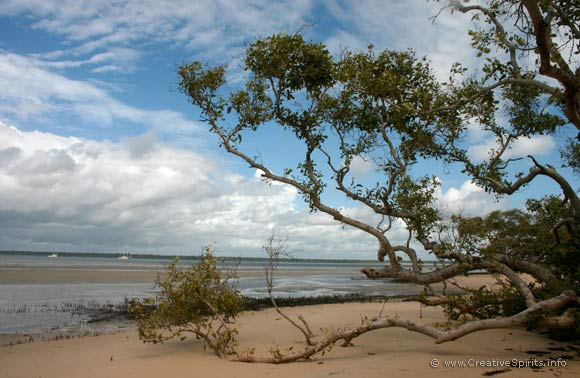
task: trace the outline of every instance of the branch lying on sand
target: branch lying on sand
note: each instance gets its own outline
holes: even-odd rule
[[[304,335],[306,342],[306,346],[302,351],[289,354],[284,354],[277,348],[272,351],[272,356],[266,357],[255,356],[252,352],[239,354],[232,358],[232,361],[252,363],[270,363],[277,364],[308,360],[314,356],[328,351],[339,342],[341,346],[349,346],[352,340],[366,333],[379,329],[396,327],[423,334],[434,339],[437,344],[455,340],[474,332],[488,329],[507,328],[516,327],[531,322],[548,313],[580,304],[579,299],[573,291],[564,291],[560,295],[540,302],[536,302],[528,287],[522,288],[518,286],[519,292],[525,294],[527,308],[519,313],[508,317],[476,320],[465,323],[458,327],[447,331],[396,317],[386,317],[381,314],[373,319],[363,318],[360,326],[353,328],[343,328],[331,331],[325,338],[317,342],[312,341],[316,337],[312,332],[307,321],[301,315],[297,316],[302,325],[293,320],[278,307],[273,297],[273,278],[280,256],[285,254],[285,242],[276,238],[273,234],[264,248],[267,254],[268,258],[265,268],[268,293],[269,297],[277,312]],[[413,278],[424,277],[426,282],[439,281],[441,275],[447,276],[467,268],[473,268],[473,263],[469,264],[458,262],[441,270],[430,273],[421,273],[412,272]],[[506,265],[496,262],[493,267],[513,282],[524,283]],[[441,296],[428,303],[432,305],[439,305],[447,303],[446,296]],[[561,323],[567,323],[567,319],[557,319]]]
[[[371,331],[379,329],[396,327],[403,328],[413,332],[421,333],[434,339],[437,344],[455,340],[474,332],[488,329],[507,328],[515,327],[526,323],[541,315],[579,303],[578,297],[571,291],[566,291],[556,297],[539,302],[519,313],[509,317],[480,320],[466,323],[452,330],[443,331],[433,327],[419,324],[414,322],[393,317],[386,317],[380,316],[373,319],[363,319],[361,326],[350,329],[337,330],[321,341],[314,345],[305,347],[303,351],[297,353],[285,355],[278,354],[270,357],[259,357],[248,354],[239,355],[232,360],[240,362],[263,363],[271,363],[278,364],[306,360],[333,347],[336,343],[342,340],[342,345],[348,345],[354,338]]]

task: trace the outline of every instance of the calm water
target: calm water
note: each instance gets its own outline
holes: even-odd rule
[[[0,333],[39,331],[56,327],[63,327],[84,324],[88,319],[88,315],[75,313],[74,306],[79,303],[88,305],[121,303],[127,298],[141,298],[154,295],[155,289],[153,283],[130,283],[121,281],[113,283],[92,283],[86,282],[43,284],[28,283],[10,284],[0,284]],[[275,280],[275,295],[296,297],[356,293],[371,295],[401,295],[417,293],[419,289],[414,285],[394,283],[387,280],[383,281],[366,280],[359,270],[370,265],[366,263],[330,262],[292,262],[282,261],[277,269],[278,275]],[[120,260],[109,257],[76,257],[62,256],[56,259],[40,256],[0,255],[0,269],[17,271],[33,269],[41,271],[76,270],[107,271],[159,271],[171,261],[164,259],[139,259]],[[238,279],[237,284],[242,294],[253,297],[266,296],[263,261],[242,261],[237,268],[240,275],[251,276]],[[181,261],[179,265],[190,265],[194,261]]]

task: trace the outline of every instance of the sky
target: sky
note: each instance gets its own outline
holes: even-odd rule
[[[480,64],[470,47],[466,31],[472,26],[469,17],[442,13],[434,24],[430,18],[439,12],[440,3],[421,0],[346,1],[196,0],[0,0],[0,250],[119,252],[170,254],[198,254],[203,245],[213,245],[219,255],[262,256],[262,246],[273,231],[286,238],[296,257],[372,259],[377,255],[376,240],[357,230],[343,227],[324,214],[310,214],[296,190],[288,186],[262,183],[259,174],[222,151],[185,96],[178,91],[177,66],[195,60],[233,66],[243,58],[244,48],[254,39],[281,32],[292,33],[301,30],[306,39],[324,43],[334,55],[345,49],[364,50],[371,42],[378,49],[414,49],[419,56],[428,56],[436,76],[444,81],[453,62],[460,61],[472,68]],[[522,198],[492,198],[460,174],[441,172],[442,188],[437,194],[441,209],[479,216],[496,209],[521,206]],[[514,157],[530,153],[546,161],[558,157],[558,134],[517,141],[509,154]],[[294,147],[291,141],[266,134],[249,147],[267,156],[275,168],[281,168]],[[481,160],[494,144],[492,137],[474,129],[470,134],[470,155]],[[377,219],[367,210],[337,198],[332,201],[350,215],[373,223]],[[396,225],[390,235],[395,244],[406,239],[406,233]],[[355,162],[355,170],[363,176],[369,172],[363,159]],[[549,182],[541,181],[537,193],[554,191]]]

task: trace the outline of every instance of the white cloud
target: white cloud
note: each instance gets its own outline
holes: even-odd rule
[[[132,138],[128,138],[124,141],[127,143],[131,156],[136,158],[140,158],[148,154],[153,152],[154,149],[157,142],[157,136],[155,132],[150,130],[145,133]]]
[[[212,239],[224,253],[237,253],[242,246],[257,252],[272,228],[290,237],[291,248],[305,251],[303,255],[333,257],[375,257],[376,241],[363,233],[340,225],[326,215],[297,209],[298,192],[288,186],[263,184],[258,176],[247,178],[234,173],[222,162],[196,152],[188,152],[162,144],[164,133],[197,130],[197,126],[179,111],[141,109],[111,95],[124,89],[110,83],[72,79],[66,70],[79,67],[92,73],[133,72],[145,57],[163,65],[171,54],[184,50],[184,59],[215,60],[237,66],[244,44],[253,39],[282,31],[294,33],[306,22],[316,22],[305,35],[324,35],[329,48],[336,53],[342,48],[365,49],[370,42],[380,49],[417,49],[417,56],[428,55],[438,79],[446,79],[452,62],[461,61],[470,67],[476,64],[466,31],[470,25],[470,16],[442,14],[433,26],[428,19],[439,11],[442,3],[421,0],[355,1],[325,0],[324,6],[341,24],[329,31],[322,29],[311,15],[315,2],[304,0],[216,0],[137,0],[115,1],[85,0],[4,0],[0,2],[0,15],[16,16],[35,29],[61,38],[62,50],[25,56],[0,50],[0,113],[14,115],[19,122],[43,120],[62,127],[62,119],[86,130],[96,125],[123,129],[129,122],[148,132],[117,143],[60,137],[48,133],[19,131],[0,123],[0,198],[0,246],[39,249],[47,245],[70,250],[114,250],[127,246],[158,252],[195,250]],[[477,216],[502,206],[468,180],[461,186],[438,193],[443,210]],[[555,148],[551,137],[518,140],[507,153],[508,157],[530,154],[543,155]],[[482,133],[468,142],[475,145],[469,152],[483,159],[495,144]],[[375,226],[380,221],[375,214],[363,208],[351,208],[344,211]],[[368,175],[370,164],[356,157],[351,166],[353,175]],[[400,223],[389,234],[395,245],[407,237]],[[154,74],[154,65],[142,64]]]
[[[341,23],[330,35],[317,24],[317,16],[312,12],[316,2],[309,0],[243,0],[169,0],[160,2],[155,0],[133,0],[121,2],[84,0],[7,0],[0,3],[0,14],[26,16],[33,28],[57,35],[65,40],[70,47],[41,55],[52,66],[101,65],[91,69],[94,73],[135,69],[137,59],[154,51],[160,45],[188,50],[207,60],[232,61],[240,56],[245,45],[253,39],[281,32],[294,33],[307,23],[315,23],[304,32],[308,35],[324,35],[329,49],[334,53],[340,52],[341,48],[360,50],[372,43],[380,49],[387,48],[402,50],[410,48],[417,50],[419,56],[428,55],[439,78],[446,79],[452,63],[459,60],[472,66],[475,61],[466,31],[470,25],[470,17],[442,12],[433,25],[429,19],[440,11],[442,4],[438,2],[387,0],[346,1],[324,0],[324,12],[329,13]]]
[[[440,188],[436,194],[437,198],[437,206],[443,213],[448,215],[455,214],[460,214],[464,216],[483,216],[495,210],[505,209],[507,204],[505,199],[498,200],[492,195],[486,192],[470,180],[463,182],[460,188],[452,187],[443,192]]]
[[[284,185],[267,185],[255,177],[246,178],[232,172],[213,156],[179,149],[160,143],[150,133],[119,143],[99,142],[73,137],[63,137],[40,131],[26,132],[0,122],[0,208],[0,249],[64,250],[87,251],[118,251],[125,248],[146,252],[165,253],[186,253],[198,250],[202,244],[214,242],[222,254],[258,255],[265,240],[274,228],[279,235],[289,235],[289,248],[300,251],[296,256],[338,258],[375,258],[377,248],[376,241],[362,232],[341,225],[325,214],[309,214],[307,209],[297,209],[295,201],[301,201],[295,188]],[[367,210],[354,208],[344,211],[360,219],[375,222],[377,217]],[[393,238],[403,239],[399,231],[393,231]]]
[[[340,51],[338,47],[347,47],[360,50],[365,48],[371,43],[379,49],[389,48],[399,50],[414,49],[419,57],[426,55],[430,61],[436,77],[441,80],[447,80],[452,63],[458,61],[463,62],[467,67],[476,65],[475,55],[471,47],[467,31],[471,25],[469,17],[455,14],[451,15],[447,12],[442,12],[433,24],[430,19],[439,12],[443,5],[438,2],[426,2],[422,0],[410,0],[406,1],[390,0],[345,1],[325,0],[324,2],[329,12],[348,27],[349,32],[339,31],[327,39],[328,46],[336,53]]]
[[[520,138],[514,142],[512,148],[508,151],[507,158],[525,156],[530,155],[541,156],[546,155],[554,151],[556,147],[556,143],[553,137],[549,135],[541,135],[530,138],[526,137],[524,138]]]
[[[8,0],[0,2],[0,14],[26,16],[31,22],[33,28],[57,35],[66,40],[73,48],[53,53],[52,58],[61,58],[66,55],[78,56],[96,51],[105,51],[109,54],[117,49],[129,50],[127,45],[142,50],[154,50],[156,44],[187,48],[194,51],[203,50],[205,59],[209,56],[218,57],[222,60],[237,55],[236,48],[254,38],[282,31],[293,33],[309,20],[305,20],[313,2],[305,0],[288,0],[280,1],[258,0],[246,1],[218,0],[171,0],[163,1],[151,0],[107,1],[79,0]],[[121,62],[114,56],[113,61]],[[108,70],[105,67],[96,71]]]
[[[556,143],[553,137],[549,135],[537,135],[539,136],[527,137],[521,137],[512,142],[502,156],[505,159],[525,157],[528,155],[537,156],[544,156],[549,154],[556,149]],[[468,151],[470,158],[476,161],[481,161],[490,157],[490,153],[494,153],[498,150],[499,146],[494,139],[487,139],[481,143],[470,146]]]
[[[163,109],[157,110],[146,110],[131,106],[117,100],[106,91],[102,86],[98,86],[86,81],[74,80],[46,69],[35,59],[15,54],[0,51],[0,98],[4,103],[0,111],[13,114],[23,119],[64,113],[69,117],[73,115],[86,122],[103,126],[109,126],[125,122],[130,122],[146,126],[162,132],[191,132],[197,130],[196,124],[187,119],[184,115],[175,111]]]
[[[117,144],[70,137],[66,138],[43,132],[24,132],[0,122],[0,214],[0,248],[93,251],[116,251],[126,248],[147,252],[164,253],[185,253],[198,250],[200,245],[214,242],[222,254],[259,255],[264,241],[274,229],[280,235],[289,237],[289,248],[298,251],[297,256],[336,258],[376,258],[377,241],[361,231],[342,225],[323,213],[310,213],[295,203],[301,200],[296,189],[286,185],[265,185],[257,172],[248,178],[232,172],[214,157],[161,144],[151,132]],[[460,213],[465,216],[483,215],[507,206],[506,199],[498,201],[469,180],[460,186],[438,191],[438,206],[445,214]],[[345,214],[374,226],[380,222],[380,217],[366,207],[341,208]],[[402,223],[397,220],[387,235],[394,245],[404,243],[407,235]]]
[[[62,55],[67,55],[64,51],[41,54],[32,54],[31,57],[36,58],[38,65],[43,67],[61,69],[76,68],[84,66],[97,66],[90,71],[94,73],[115,72],[131,72],[135,70],[137,66],[137,62],[141,56],[135,49],[114,47],[107,51],[94,54],[85,59],[75,59],[53,60],[56,58],[62,57]],[[74,49],[67,53],[74,56],[79,55]]]
[[[373,164],[370,158],[364,158],[357,155],[352,160],[350,166],[350,171],[355,177],[362,178],[366,176],[373,168]]]
[[[366,51],[369,45],[368,44],[369,42],[366,43],[357,36],[350,32],[343,30],[338,30],[329,38],[325,41],[325,45],[330,52],[334,54],[340,54],[343,50],[356,51]]]

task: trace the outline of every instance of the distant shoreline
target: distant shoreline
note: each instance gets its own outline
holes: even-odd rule
[[[30,251],[8,250],[0,250],[0,255],[18,255],[41,256],[47,256],[53,253],[57,254],[61,257],[89,257],[116,258],[120,256],[122,252],[113,253],[109,252],[65,252],[50,250],[52,251]],[[377,264],[377,260],[351,259],[346,259],[294,258],[280,258],[280,261],[289,262],[332,263],[362,263]],[[153,259],[172,260],[177,257],[181,260],[199,260],[201,255],[165,255],[136,253],[138,254],[131,253],[131,258],[140,259]],[[247,257],[225,256],[216,255],[215,257],[227,261],[266,261],[265,257]],[[424,263],[431,264],[437,261],[424,261]],[[410,263],[409,261],[402,261],[403,264]]]

